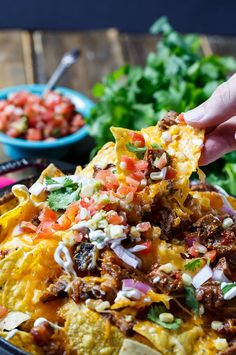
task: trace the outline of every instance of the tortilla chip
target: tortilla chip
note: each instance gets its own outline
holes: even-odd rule
[[[93,178],[94,168],[97,164],[105,167],[109,164],[115,164],[116,162],[116,155],[114,147],[115,147],[114,143],[112,142],[108,142],[100,149],[96,155],[88,165],[80,172],[79,171],[79,175],[88,177],[89,178]]]
[[[9,342],[27,352],[33,355],[43,355],[45,354],[43,350],[38,346],[36,345],[32,336],[32,335],[26,332],[17,330],[17,331],[11,338],[7,339]],[[9,333],[7,332],[1,332],[0,330],[0,336],[4,338],[5,338],[9,336]]]
[[[145,337],[152,342],[156,349],[164,354],[169,354],[192,355],[195,344],[204,333],[201,327],[199,326],[192,325],[192,329],[186,331],[179,334],[179,330],[177,331],[170,331],[158,325],[148,321],[142,321],[136,324],[135,324],[133,330]],[[198,352],[193,354],[198,355]]]
[[[194,171],[196,171],[203,143],[204,135],[204,130],[199,130],[187,125],[175,125],[170,127],[166,132],[170,134],[173,138],[171,142],[166,142],[162,137],[163,132],[157,124],[156,126],[145,128],[136,133],[141,133],[144,137],[147,147],[151,148],[153,144],[158,144],[166,150],[172,159],[172,167],[177,170],[177,175],[175,179],[176,185],[180,186],[184,185]],[[117,168],[119,174],[124,174],[124,172],[120,169],[119,164],[123,155],[125,155],[136,158],[135,153],[129,151],[126,146],[128,142],[131,142],[131,133],[134,131],[122,128],[112,127],[111,130],[116,140]]]
[[[15,226],[24,220],[28,220],[36,214],[36,208],[30,199],[30,196],[27,188],[22,185],[15,185],[12,190],[14,194],[18,201],[18,205],[12,209],[0,216],[0,241],[3,241],[3,239],[10,235]]]
[[[4,259],[0,260],[0,304],[4,306],[11,311],[16,311],[27,312],[34,319],[41,317],[45,317],[53,322],[58,321],[58,317],[56,313],[58,307],[61,303],[60,300],[47,303],[43,303],[39,300],[42,294],[46,289],[48,280],[54,280],[60,275],[61,269],[58,264],[54,261],[54,253],[57,246],[58,242],[54,240],[44,240],[32,247],[24,245],[17,250],[9,251],[9,253]],[[7,246],[10,246],[10,242],[8,242]]]
[[[132,355],[130,354],[137,355],[161,355],[161,353],[153,349],[146,345],[139,342],[135,341],[131,339],[125,339],[123,343],[122,347],[119,353],[119,355]]]
[[[65,325],[66,340],[68,352],[73,355],[93,355],[104,354],[102,355],[118,354],[124,339],[124,335],[106,319],[97,313],[89,309],[83,304],[75,304],[72,300],[61,308],[60,315],[66,320]]]
[[[30,316],[27,314],[22,312],[14,311],[10,311],[5,317],[0,319],[0,329],[10,331],[16,328],[22,323],[30,319]]]

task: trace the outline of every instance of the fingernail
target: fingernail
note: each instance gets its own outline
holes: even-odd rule
[[[184,114],[184,118],[187,123],[192,123],[200,121],[204,116],[204,110],[203,106],[198,106],[198,107],[189,111],[185,113]]]

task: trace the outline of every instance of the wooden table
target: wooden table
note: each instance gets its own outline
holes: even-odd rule
[[[117,68],[127,62],[133,65],[143,65],[146,57],[149,52],[155,50],[157,38],[146,34],[142,35],[135,35],[120,33],[116,29],[112,28],[104,31],[88,32],[43,32],[37,31],[32,33],[25,31],[0,31],[0,89],[9,86],[27,83],[45,83],[57,65],[59,60],[64,53],[69,50],[77,47],[81,48],[83,54],[78,62],[65,75],[60,84],[77,90],[92,98],[91,89],[94,83],[101,80],[102,76]],[[207,37],[202,35],[202,49],[205,54],[216,53],[222,55],[231,55],[236,57],[236,37],[231,38],[215,36]],[[0,163],[9,159],[0,146]]]

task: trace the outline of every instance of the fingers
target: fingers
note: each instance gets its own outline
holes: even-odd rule
[[[236,130],[236,116],[230,119],[226,122],[220,125],[208,134],[206,135],[205,142],[201,157],[199,161],[199,165],[206,165],[216,160],[225,154],[232,151],[236,149],[236,138],[235,134]]]
[[[203,128],[212,127],[216,126],[225,121],[236,114],[236,73],[230,79],[222,84],[217,88],[209,99],[202,104],[196,108],[185,113],[184,114],[184,118],[187,123],[195,127]]]

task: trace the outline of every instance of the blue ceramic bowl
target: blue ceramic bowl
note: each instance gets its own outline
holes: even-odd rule
[[[34,157],[38,157],[58,159],[66,155],[71,145],[79,143],[84,137],[88,135],[88,130],[86,126],[84,126],[76,132],[65,137],[59,138],[54,141],[30,141],[18,138],[12,138],[0,132],[0,141],[3,145],[5,153],[10,157],[14,159]],[[89,115],[90,111],[94,105],[92,101],[85,96],[73,90],[62,87],[57,87],[55,90],[67,97],[73,102],[78,112],[82,113],[85,117]],[[19,91],[28,91],[41,96],[46,85],[36,84],[31,85],[21,85],[0,90],[0,99],[6,99],[9,94]]]

